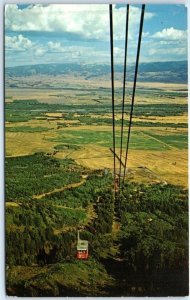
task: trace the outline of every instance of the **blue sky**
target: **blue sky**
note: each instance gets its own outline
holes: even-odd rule
[[[81,4],[77,5],[57,4],[42,5],[38,4],[32,5],[25,5],[7,4],[5,7],[5,66],[30,65],[28,64],[49,63],[110,63],[109,17],[109,6],[106,4]],[[146,5],[140,61],[142,62],[163,61],[178,61],[187,59],[187,8],[183,5]],[[123,63],[124,49],[125,23],[126,7],[122,5],[114,5],[113,13],[114,31],[114,53],[115,63]],[[133,63],[135,60],[140,17],[141,9],[141,5],[130,5],[129,33],[128,50],[128,63]]]

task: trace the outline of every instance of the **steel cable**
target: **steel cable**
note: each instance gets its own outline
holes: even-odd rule
[[[125,161],[124,166],[125,164],[124,170],[123,183],[124,185],[124,181],[126,173],[127,162],[128,156],[129,144],[131,129],[133,113],[134,102],[135,98],[136,86],[138,69],[140,53],[141,42],[142,36],[143,24],[144,20],[145,4],[142,5],[140,24],[139,31],[138,45],[137,48],[136,62],[135,69],[134,80],[132,96],[131,107],[129,124],[128,131],[126,148]]]
[[[127,60],[128,37],[128,33],[129,15],[129,4],[127,4],[126,9],[126,18],[125,35],[125,46],[124,61],[124,65],[123,82],[123,89],[122,106],[122,119],[121,128],[120,153],[120,158],[119,175],[119,187],[120,185],[121,169],[122,161],[123,143],[123,139],[124,123],[124,119],[125,101],[125,92],[126,78]]]
[[[116,166],[115,149],[115,114],[114,97],[114,62],[113,45],[113,17],[112,4],[110,4],[109,7],[110,28],[110,42],[111,60],[111,79],[112,97],[112,123],[113,139],[113,143],[114,161],[114,192],[116,195]]]

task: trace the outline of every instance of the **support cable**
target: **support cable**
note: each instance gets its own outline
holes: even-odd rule
[[[113,143],[114,161],[114,192],[116,196],[116,166],[115,149],[115,114],[114,97],[114,64],[113,47],[113,19],[112,4],[110,4],[109,7],[110,28],[110,42],[111,60],[111,77],[112,95],[112,121],[113,139]]]
[[[136,62],[135,69],[134,80],[132,96],[131,107],[129,124],[127,140],[126,151],[125,160],[125,164],[123,180],[123,184],[124,184],[124,180],[126,172],[127,161],[128,157],[128,153],[130,136],[132,122],[133,110],[135,96],[136,86],[137,77],[139,60],[141,43],[143,26],[144,18],[145,4],[142,5],[140,24],[139,31],[138,45],[137,48]]]
[[[119,186],[120,188],[121,179],[120,181],[121,173],[121,167],[122,163],[121,162],[122,158],[123,146],[123,139],[124,123],[124,119],[125,101],[125,92],[126,76],[126,72],[127,66],[126,68],[127,62],[127,55],[128,37],[128,33],[129,15],[129,4],[127,4],[126,9],[126,19],[125,36],[125,46],[124,61],[124,65],[123,82],[123,89],[122,106],[122,116],[121,131],[120,148],[120,158],[119,175]]]

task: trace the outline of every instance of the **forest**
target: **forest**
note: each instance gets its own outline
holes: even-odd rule
[[[58,291],[48,286],[48,296],[86,295],[131,296],[136,295],[147,296],[187,295],[188,291],[188,192],[184,188],[167,184],[153,184],[147,185],[135,183],[126,183],[114,202],[112,174],[106,170],[98,170],[94,171],[80,167],[73,161],[68,159],[62,160],[40,153],[20,158],[14,157],[6,159],[6,172],[7,176],[6,191],[6,254],[7,276],[7,291],[8,295],[18,294],[21,286],[25,286],[24,291],[24,296],[31,296],[32,283],[36,274],[30,269],[30,275],[32,279],[22,279],[23,275],[13,276],[16,268],[37,268],[40,275],[45,266],[60,268],[70,265],[75,266],[76,286],[68,291],[69,286],[63,276],[61,283],[62,288],[58,287],[56,281],[56,272],[51,273],[51,281]],[[106,276],[103,288],[96,292],[85,283],[82,288],[79,284],[81,266],[84,272],[88,272],[90,264],[94,264],[95,273],[100,267],[102,276]],[[89,240],[89,262],[76,262],[76,245],[77,229],[81,230],[81,238]],[[44,277],[43,285],[43,292],[35,294],[42,296],[47,294],[48,278]],[[45,194],[56,186],[68,186],[65,190]],[[86,176],[79,187],[69,186],[81,180],[82,174]],[[44,194],[40,199],[34,199],[33,195]],[[96,277],[93,284],[99,284]]]
[[[5,174],[7,179],[6,184],[6,200],[9,201],[25,200],[34,195],[42,194],[56,188],[59,188],[72,182],[72,183],[80,181],[82,168],[78,166],[74,165],[74,163],[71,159],[67,159],[63,161],[54,159],[49,155],[45,155],[42,153],[35,153],[34,155],[18,157],[16,157],[5,159]]]
[[[89,104],[85,104],[69,105],[67,101],[65,104],[41,103],[35,99],[33,100],[14,100],[5,104],[5,116],[7,122],[26,122],[29,120],[38,118],[42,119],[47,118],[45,114],[49,112],[62,112],[65,114],[65,118],[71,120],[77,119],[77,117],[73,115],[77,112],[79,121],[81,117],[81,122],[88,122],[85,124],[89,124],[89,117],[90,119],[91,125],[93,121],[98,121],[98,118],[91,118],[93,117],[86,114],[93,114],[96,110],[96,115],[100,115],[106,113],[111,113],[111,109],[110,104],[103,103]],[[184,114],[187,110],[187,104],[163,103],[157,103],[153,104],[139,104],[135,106],[134,112],[134,116],[179,116]],[[99,122],[110,123],[112,119],[101,118]],[[120,113],[120,104],[115,104],[115,111]],[[130,112],[130,105],[126,103],[126,111]],[[120,124],[121,120],[117,120],[118,124]]]

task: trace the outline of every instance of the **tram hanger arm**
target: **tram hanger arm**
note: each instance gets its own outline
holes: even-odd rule
[[[109,148],[110,150],[115,156],[123,167],[125,167],[125,165],[120,158],[114,151],[112,148]]]

